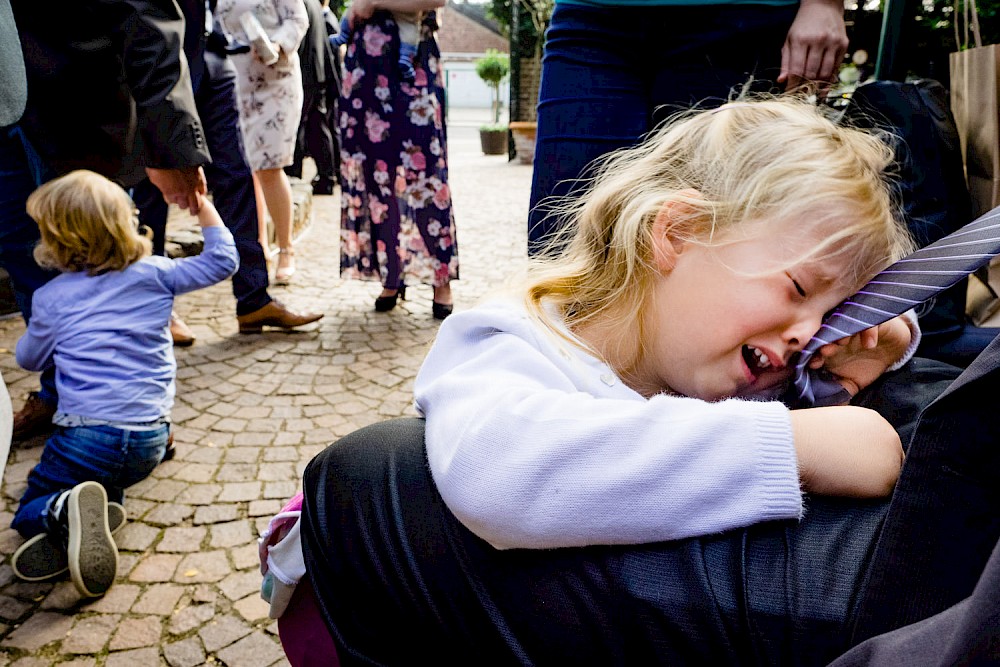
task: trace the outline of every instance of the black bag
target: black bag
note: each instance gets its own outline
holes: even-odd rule
[[[896,155],[900,178],[900,195],[908,225],[918,244],[924,246],[956,230],[972,220],[971,198],[965,181],[960,140],[950,108],[949,94],[941,83],[929,78],[904,82],[879,80],[863,84],[854,91],[844,113],[853,126],[885,128],[897,136]],[[966,302],[968,283],[966,278],[939,296],[918,313],[925,343],[920,347],[923,356],[935,357],[933,348],[937,340],[945,341],[961,334],[967,325]]]

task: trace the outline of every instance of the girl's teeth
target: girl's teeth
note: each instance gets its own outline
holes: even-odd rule
[[[769,367],[771,363],[767,354],[758,349],[751,346],[752,351],[757,358],[759,365],[763,368]]]

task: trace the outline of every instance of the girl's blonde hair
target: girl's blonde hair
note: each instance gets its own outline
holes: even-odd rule
[[[31,194],[27,201],[27,213],[38,223],[42,242],[35,248],[34,255],[39,265],[67,272],[87,271],[89,275],[96,275],[115,270],[122,270],[151,253],[151,242],[139,234],[137,212],[131,199],[121,187],[99,174],[85,170],[76,170],[43,185]]]
[[[551,305],[571,330],[598,317],[619,332],[621,349],[628,349],[642,320],[640,313],[658,271],[654,263],[652,225],[664,205],[672,203],[669,234],[683,242],[717,246],[753,233],[760,223],[782,222],[815,228],[823,240],[798,261],[834,256],[847,260],[844,282],[855,290],[882,268],[914,247],[894,195],[890,170],[895,158],[888,137],[836,124],[822,109],[798,96],[744,98],[711,110],[687,110],[674,115],[637,146],[616,151],[601,158],[583,195],[566,199],[553,206],[559,225],[546,250],[530,266],[524,294],[530,314],[558,334],[560,328],[550,321],[543,304]]]

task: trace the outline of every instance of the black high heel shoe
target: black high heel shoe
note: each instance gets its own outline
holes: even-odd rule
[[[432,300],[432,314],[434,319],[440,320],[444,320],[453,313],[453,304],[442,304]]]
[[[402,285],[393,295],[387,296],[381,296],[376,298],[374,306],[374,310],[377,312],[387,312],[392,310],[397,304],[398,300],[405,300],[406,285]]]

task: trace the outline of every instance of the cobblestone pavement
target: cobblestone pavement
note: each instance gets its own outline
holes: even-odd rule
[[[239,336],[229,282],[177,299],[177,309],[199,337],[193,348],[177,349],[176,459],[160,465],[149,478],[127,490],[128,523],[116,536],[121,555],[117,582],[105,597],[94,601],[81,600],[70,582],[23,584],[14,577],[8,559],[23,540],[9,526],[27,475],[42,453],[42,437],[13,447],[0,494],[0,666],[185,666],[220,664],[236,667],[287,665],[260,591],[256,537],[271,515],[299,488],[301,473],[310,459],[331,441],[371,422],[412,414],[411,383],[438,326],[431,316],[431,287],[410,288],[407,300],[390,313],[373,313],[372,306],[380,285],[339,279],[339,198],[319,197],[314,200],[314,224],[298,246],[298,273],[292,286],[272,289],[272,295],[294,307],[322,310],[327,317],[302,332]],[[476,123],[459,121],[450,125],[450,166],[461,261],[461,279],[453,285],[457,311],[465,308],[523,266],[527,204],[531,167],[480,153]],[[24,328],[19,317],[0,322],[0,366],[17,410],[29,390],[37,389],[37,375],[19,369],[11,353]]]

